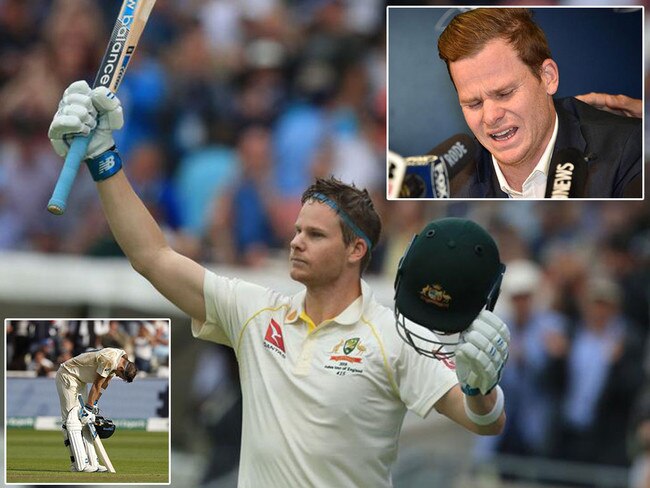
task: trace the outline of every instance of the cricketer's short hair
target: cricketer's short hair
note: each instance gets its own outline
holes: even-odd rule
[[[138,369],[136,365],[132,362],[130,362],[127,358],[126,363],[126,364],[124,368],[123,378],[127,383],[131,383],[134,379],[138,372]]]
[[[315,182],[305,190],[301,198],[302,205],[311,200],[319,201],[319,193],[335,203],[338,208],[370,239],[371,245],[361,261],[361,273],[365,271],[371,259],[372,251],[378,243],[381,233],[381,220],[366,189],[361,190],[353,184],[349,185],[333,177],[327,178],[317,178]],[[356,239],[360,237],[345,221],[339,214],[339,221],[342,232],[344,244],[349,245]]]
[[[539,26],[534,22],[532,13],[529,9],[521,8],[478,8],[460,14],[453,18],[441,35],[438,41],[438,49],[440,58],[445,61],[451,79],[450,63],[474,56],[483,49],[488,42],[499,39],[507,41],[517,53],[518,57],[531,71],[537,79],[541,79],[541,68],[543,61],[552,57],[545,34]]]

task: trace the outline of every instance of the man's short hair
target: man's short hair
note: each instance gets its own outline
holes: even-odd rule
[[[438,41],[439,57],[444,60],[451,78],[450,63],[474,56],[485,47],[488,42],[499,39],[507,41],[517,53],[519,58],[531,71],[537,79],[541,79],[541,68],[543,61],[552,57],[545,34],[539,26],[534,22],[532,13],[529,9],[519,8],[478,8],[455,16],[441,35]]]
[[[124,368],[123,378],[126,382],[131,383],[134,379],[138,372],[138,370],[135,364],[127,359],[126,364]]]
[[[365,271],[370,261],[372,251],[376,246],[379,240],[381,232],[381,220],[366,189],[358,189],[354,184],[348,185],[333,177],[327,178],[317,178],[314,184],[307,188],[300,199],[302,204],[310,200],[320,201],[319,194],[334,202],[340,211],[344,212],[356,227],[361,230],[370,241],[371,245],[361,261],[361,272]],[[347,224],[338,211],[343,240],[346,247],[360,237],[351,226]]]

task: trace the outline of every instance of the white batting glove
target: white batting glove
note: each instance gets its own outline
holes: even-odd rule
[[[94,413],[86,407],[85,408],[81,408],[79,413],[80,421],[82,425],[85,425],[89,423],[94,423],[96,417]]]
[[[89,411],[96,415],[99,414],[99,408],[97,404],[97,402],[95,402],[94,405],[90,405],[86,403],[84,408]]]
[[[466,395],[487,394],[498,384],[505,363],[508,357],[509,349],[510,333],[505,323],[491,311],[482,310],[469,328],[460,334],[460,340],[455,353],[456,373],[462,389]]]
[[[103,153],[115,145],[111,131],[120,129],[124,122],[121,104],[118,98],[104,86],[92,90],[85,81],[76,81],[65,90],[57,111],[49,128],[48,135],[56,153],[63,157],[67,155],[73,136],[80,135],[86,136],[95,128],[84,159],[92,159]]]

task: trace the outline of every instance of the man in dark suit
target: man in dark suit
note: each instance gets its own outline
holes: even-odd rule
[[[559,84],[559,68],[552,59],[544,33],[532,19],[532,14],[526,9],[509,9],[475,9],[456,16],[440,37],[438,44],[440,57],[445,61],[467,123],[481,145],[475,164],[471,164],[451,181],[451,196],[455,198],[544,198],[549,177],[553,155],[562,149],[575,148],[584,158],[587,169],[584,181],[573,181],[580,186],[576,195],[587,198],[640,198],[642,185],[641,120],[616,116],[593,108],[573,98],[553,100]]]

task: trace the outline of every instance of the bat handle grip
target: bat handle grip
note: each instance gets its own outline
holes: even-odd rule
[[[75,136],[70,147],[52,195],[47,206],[48,211],[56,215],[62,215],[65,211],[68,197],[70,193],[73,183],[89,144],[91,136]]]

